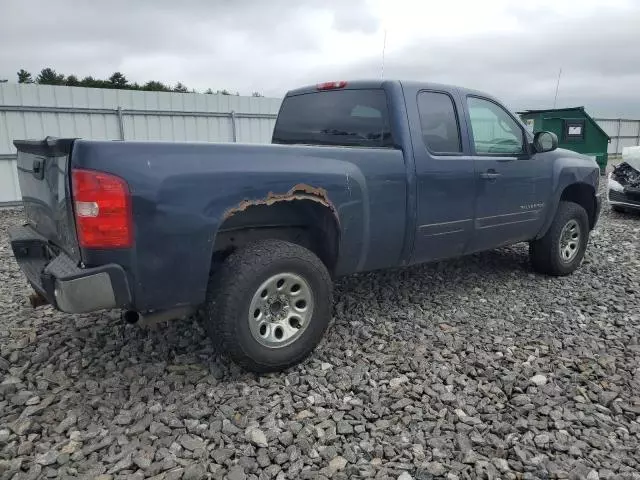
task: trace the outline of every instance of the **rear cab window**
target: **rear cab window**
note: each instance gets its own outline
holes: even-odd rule
[[[395,148],[389,120],[389,111],[386,93],[383,89],[345,89],[337,90],[321,91],[290,96],[284,99],[275,125],[272,143],[285,144],[327,145],[378,148]]]
[[[453,100],[448,94],[440,92],[426,91],[421,91],[418,95],[418,107],[420,119],[423,142],[429,151],[434,153],[443,155],[452,154],[460,154],[462,151],[462,145],[457,114]]]

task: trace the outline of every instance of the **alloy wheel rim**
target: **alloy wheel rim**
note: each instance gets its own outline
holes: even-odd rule
[[[580,226],[576,220],[571,220],[565,224],[561,233],[559,243],[559,248],[561,259],[564,263],[569,263],[574,260],[577,255],[580,248],[581,234]]]
[[[281,348],[291,344],[297,340],[307,328],[312,317],[314,305],[312,290],[308,282],[299,275],[291,272],[284,272],[269,277],[258,287],[251,300],[248,315],[248,321],[253,338],[262,345],[269,348]]]

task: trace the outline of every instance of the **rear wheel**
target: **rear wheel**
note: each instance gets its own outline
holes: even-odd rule
[[[561,201],[552,224],[545,236],[530,243],[530,256],[532,265],[536,271],[550,275],[557,276],[568,275],[577,269],[583,259],[589,236],[589,224],[587,214],[583,207],[573,202]]]
[[[257,372],[275,371],[284,369],[301,361],[311,353],[320,341],[329,324],[332,301],[332,282],[326,267],[315,254],[301,246],[280,240],[265,240],[247,246],[231,254],[217,270],[210,280],[203,320],[209,335],[220,351],[246,369]]]

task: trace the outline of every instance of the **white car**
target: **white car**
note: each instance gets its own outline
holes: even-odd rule
[[[635,147],[625,147],[623,151],[623,162],[616,166],[613,171],[608,175],[608,200],[613,210],[618,211],[636,210],[640,212],[640,146]]]

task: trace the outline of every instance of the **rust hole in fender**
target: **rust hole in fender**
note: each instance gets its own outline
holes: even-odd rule
[[[264,205],[272,205],[279,202],[286,202],[298,200],[308,200],[316,202],[326,207],[330,208],[335,217],[337,218],[337,213],[333,204],[329,201],[327,193],[325,189],[319,187],[315,187],[301,183],[292,187],[288,192],[280,194],[269,192],[265,198],[252,200],[243,200],[236,206],[226,210],[223,216],[223,220],[227,220],[228,218],[253,206]]]

